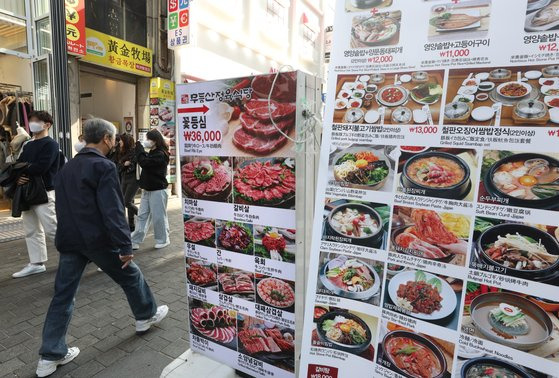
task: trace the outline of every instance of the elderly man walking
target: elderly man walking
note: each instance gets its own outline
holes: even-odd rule
[[[101,119],[92,119],[87,121],[84,128],[84,138],[86,145],[74,159],[67,163],[57,176],[55,185],[58,228],[56,234],[56,246],[60,254],[59,265],[55,281],[55,292],[45,320],[42,337],[41,355],[36,372],[38,377],[45,377],[55,372],[58,366],[69,363],[80,353],[77,347],[68,348],[65,339],[73,310],[74,300],[82,274],[89,261],[93,262],[123,288],[136,322],[136,333],[143,333],[153,325],[158,323],[168,314],[168,307],[164,305],[157,307],[154,297],[139,268],[133,261],[132,246],[129,227],[125,217],[124,204],[115,165],[105,157],[115,148],[116,128],[110,123]]]

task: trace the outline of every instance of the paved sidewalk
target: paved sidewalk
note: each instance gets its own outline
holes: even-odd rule
[[[155,244],[151,234],[136,255],[135,261],[141,268],[159,304],[167,304],[170,308],[169,316],[158,326],[143,336],[135,336],[134,322],[124,294],[120,288],[103,273],[98,273],[92,263],[85,271],[76,300],[76,306],[67,339],[68,343],[81,349],[80,355],[71,363],[59,369],[52,377],[159,377],[164,368],[188,349],[187,319],[183,254],[183,227],[180,200],[174,199],[169,202],[169,213],[172,246],[159,252],[151,248]],[[49,248],[49,260],[46,273],[17,280],[11,278],[12,273],[22,268],[28,262],[25,241],[0,243],[0,377],[34,377],[43,322],[53,291],[53,284],[59,255],[53,247]]]

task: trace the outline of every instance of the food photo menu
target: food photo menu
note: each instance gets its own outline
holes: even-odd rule
[[[296,220],[297,160],[293,142],[296,138],[298,72],[282,73],[182,85],[177,85],[177,104],[183,202],[185,254],[191,349],[255,377],[294,377],[296,365],[295,347],[296,325],[295,321],[297,244],[298,240]]]
[[[337,0],[333,44],[329,72],[310,265],[306,297],[300,376],[314,378],[387,377],[428,378],[461,377],[549,378],[559,376],[559,130],[559,0]]]

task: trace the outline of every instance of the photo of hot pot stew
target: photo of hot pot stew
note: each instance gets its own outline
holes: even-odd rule
[[[481,202],[488,202],[522,207],[539,208],[552,210],[559,207],[559,161],[550,154],[526,153],[517,153],[509,151],[485,151],[483,160],[482,181],[482,186],[479,193]]]
[[[409,156],[409,154],[402,155],[399,162],[400,184],[400,190],[407,194],[441,198],[464,200],[472,200],[472,187],[471,176],[476,168],[476,150],[434,148],[429,150]]]

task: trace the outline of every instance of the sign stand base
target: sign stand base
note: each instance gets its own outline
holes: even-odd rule
[[[237,378],[235,370],[225,365],[215,361],[189,349],[166,367],[159,378],[182,378],[187,376],[198,377],[227,378]]]

